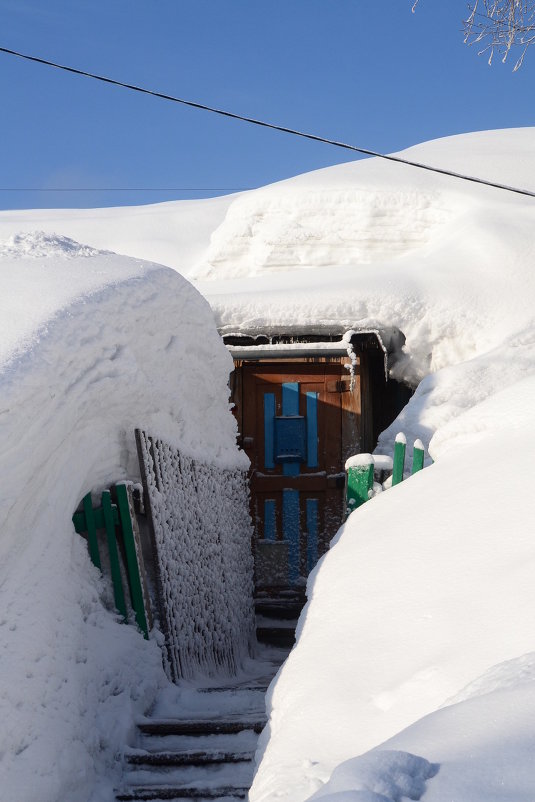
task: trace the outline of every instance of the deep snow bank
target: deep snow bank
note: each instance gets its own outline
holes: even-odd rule
[[[535,349],[531,346],[531,377],[519,381],[441,427],[431,445],[436,464],[399,486],[387,491],[352,515],[309,581],[309,602],[300,622],[299,640],[271,693],[269,734],[263,735],[267,747],[250,799],[304,800],[327,778],[336,764],[377,746],[396,732],[455,698],[457,692],[492,666],[533,650],[535,548],[530,524],[534,510],[530,490],[535,442],[531,411],[535,402]],[[391,748],[415,752],[433,763],[447,760],[453,744],[442,746],[439,716],[436,731],[427,726],[428,740],[397,739]],[[473,734],[463,739],[457,750],[484,752],[488,728],[471,723]],[[505,788],[515,788],[514,777],[526,760],[528,742],[504,775]],[[510,686],[526,681],[525,670],[510,671]],[[435,799],[490,799],[487,795],[439,796]],[[506,721],[494,725],[507,741]],[[441,789],[442,771],[428,786]],[[458,760],[456,783],[462,788],[462,766]],[[489,791],[492,780],[481,786]],[[493,749],[499,748],[498,732]]]
[[[0,246],[2,342],[0,376],[0,422],[2,491],[0,497],[1,718],[2,800],[32,802],[37,792],[43,802],[88,800],[98,775],[114,780],[111,762],[124,743],[135,712],[143,712],[164,680],[160,652],[154,641],[146,643],[133,627],[121,625],[101,604],[99,573],[91,566],[84,541],[74,533],[71,516],[82,496],[113,481],[138,478],[133,429],[139,425],[163,436],[189,454],[227,465],[239,464],[234,421],[228,410],[227,379],[231,364],[214,327],[209,306],[193,288],[172,270],[78,245],[64,237],[36,234],[16,237]]]
[[[530,802],[533,798],[534,777],[532,756],[535,748],[535,737],[532,724],[535,713],[535,684],[533,672],[534,654],[530,654],[491,669],[477,680],[478,692],[473,694],[473,686],[463,694],[464,701],[449,705],[425,717],[383,745],[381,749],[403,749],[429,755],[439,755],[441,763],[438,776],[427,784],[425,802],[444,802],[448,800],[469,800],[473,802]]]

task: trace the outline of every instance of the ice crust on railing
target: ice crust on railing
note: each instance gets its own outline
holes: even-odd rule
[[[169,660],[173,679],[236,673],[251,650],[254,628],[253,595],[253,563],[251,551],[251,527],[246,473],[236,469],[224,470],[192,459],[161,441],[153,439],[141,432],[140,442],[145,470],[148,497],[153,524],[157,579]]]

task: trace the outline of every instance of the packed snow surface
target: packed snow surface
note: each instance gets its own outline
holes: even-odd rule
[[[235,423],[228,410],[227,376],[232,363],[217,334],[209,306],[189,283],[168,268],[94,249],[59,235],[36,233],[13,237],[0,247],[1,278],[0,421],[2,492],[0,496],[0,613],[1,712],[0,757],[2,802],[56,802],[86,802],[103,777],[110,788],[115,779],[114,758],[125,746],[135,713],[142,714],[165,682],[160,651],[155,640],[146,642],[133,626],[125,626],[102,604],[103,582],[89,561],[86,542],[74,532],[71,517],[84,495],[125,479],[139,480],[133,428],[146,426],[190,454],[226,467],[245,466],[235,447]]]
[[[396,373],[415,384],[428,373],[482,354],[531,322],[535,278],[530,266],[535,259],[533,199],[377,159],[365,159],[309,173],[250,192],[203,201],[183,201],[127,209],[0,212],[0,239],[33,229],[66,235],[92,246],[162,262],[195,280],[212,305],[221,331],[333,330],[342,334],[345,329],[399,327],[408,339]],[[465,134],[418,145],[404,152],[411,159],[535,191],[535,128],[526,128]]]
[[[533,629],[535,552],[531,520],[535,510],[530,492],[535,444],[531,413],[535,402],[535,374],[474,407],[438,430],[432,449],[435,464],[367,503],[352,515],[308,583],[309,603],[299,623],[299,640],[271,694],[270,741],[265,733],[266,751],[250,799],[305,800],[325,781],[336,764],[372,749],[418,719],[449,703],[492,692],[506,682],[517,720],[526,701],[534,692],[532,659],[514,659],[533,651]],[[492,742],[488,724],[457,729],[457,763],[429,783],[430,800],[500,800],[516,774],[527,771],[526,757],[533,741],[526,742],[513,762],[514,749],[508,749],[509,770],[500,756],[500,731],[508,725],[498,717]],[[462,788],[464,770],[477,759],[469,755],[480,754],[488,766],[500,758],[502,783],[489,795],[494,779],[484,781],[480,795],[442,796],[442,777]],[[399,740],[400,748],[440,764],[450,758],[453,736],[440,730],[441,716],[436,716],[437,730],[428,723],[426,740]],[[531,770],[523,795],[511,796],[516,802],[530,801],[535,778]],[[509,660],[507,673],[491,667]],[[490,670],[485,683],[473,681]],[[469,719],[469,712],[460,712],[459,720]],[[472,683],[473,691],[458,694]],[[483,700],[476,709],[480,712],[486,707]],[[483,771],[474,764],[472,773]],[[526,698],[525,684],[532,689]]]
[[[419,801],[426,787],[426,781],[437,773],[438,767],[417,756],[404,752],[384,750],[348,760],[335,769],[329,781],[311,799],[321,799],[325,802],[397,802],[403,797]]]
[[[172,202],[146,206],[80,210],[56,210],[4,211],[0,213],[0,241],[15,234],[41,231],[51,234],[60,233],[82,243],[87,243],[95,249],[108,250],[170,266],[184,273],[199,261],[208,247],[212,231],[218,226],[235,196],[228,196],[219,198],[191,201]]]
[[[5,486],[4,593],[23,623],[39,609],[33,668],[27,668],[27,624],[7,633],[8,677],[39,671],[13,692],[8,720],[22,723],[5,744],[9,766],[21,766],[21,780],[53,773],[47,748],[66,742],[80,745],[84,777],[54,763],[55,776],[70,781],[65,798],[81,800],[92,779],[98,749],[79,733],[99,732],[87,683],[74,702],[52,716],[51,737],[43,741],[45,722],[63,690],[58,688],[63,669],[50,664],[61,629],[57,609],[79,617],[84,651],[80,663],[74,655],[75,677],[113,670],[113,660],[91,649],[85,631],[93,620],[118,629],[100,610],[94,583],[76,574],[87,576],[86,555],[69,528],[69,514],[84,492],[131,463],[128,437],[109,433],[147,417],[192,452],[205,447],[224,461],[229,457],[231,430],[208,415],[222,395],[227,362],[213,359],[220,349],[206,310],[192,289],[166,270],[90,250],[112,250],[163,262],[192,278],[211,303],[221,332],[267,333],[399,328],[407,339],[392,371],[418,387],[409,405],[379,440],[378,453],[391,455],[396,434],[405,432],[408,455],[419,438],[436,462],[417,475],[379,495],[353,513],[308,582],[308,603],[298,626],[298,643],[268,695],[269,724],[261,738],[251,802],[301,802],[313,796],[338,802],[399,802],[408,796],[438,802],[532,802],[535,774],[533,767],[535,558],[532,493],[535,389],[535,200],[371,158],[319,171],[251,192],[211,201],[175,203],[124,210],[37,211],[0,213],[0,239],[7,243],[2,261],[16,297],[18,267],[58,295],[51,305],[37,286],[23,289],[31,304],[10,297],[11,322],[3,319],[5,372]],[[406,152],[409,158],[535,191],[535,128],[466,134],[419,145]],[[153,694],[155,670],[148,689],[134,659],[121,662],[141,700]],[[111,391],[117,359],[123,379],[109,420],[104,398]],[[26,253],[56,245],[67,255],[40,263]],[[38,694],[48,682],[50,709],[30,719]],[[190,429],[175,408],[182,396],[197,415]],[[41,503],[27,511],[20,487],[37,488]],[[175,367],[174,349],[190,356],[187,382]],[[117,649],[142,649],[155,660],[153,644],[127,645],[117,639]],[[75,271],[85,284],[81,300],[67,278]],[[103,271],[102,288],[91,287],[91,265]],[[47,583],[47,576],[57,576],[58,567],[71,584]],[[28,715],[14,715],[18,704],[28,699]],[[87,244],[89,252],[66,242],[64,236]],[[77,559],[65,556],[61,532]],[[87,586],[93,604],[79,604]],[[43,799],[55,799],[49,779]],[[59,652],[73,655],[73,638]],[[30,799],[16,788],[10,799]],[[72,604],[54,604],[61,592]],[[122,692],[114,702],[124,711]]]

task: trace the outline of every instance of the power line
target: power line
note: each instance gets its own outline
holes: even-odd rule
[[[0,187],[0,192],[179,192],[234,192],[249,191],[257,187]]]
[[[166,100],[213,113],[229,118],[314,141],[324,143],[350,151],[405,165],[470,182],[491,187],[526,196],[535,197],[535,192],[472,176],[410,160],[397,156],[384,154],[368,149],[283,126],[252,118],[197,102],[184,99],[86,71],[53,62],[39,57],[33,56],[0,46],[0,52],[15,56],[22,59],[52,67],[64,71]]]

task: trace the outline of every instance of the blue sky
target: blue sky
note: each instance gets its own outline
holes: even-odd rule
[[[0,45],[173,94],[380,151],[391,152],[425,140],[473,130],[534,125],[535,49],[519,72],[497,60],[492,67],[462,42],[461,21],[467,4],[462,0],[420,0],[416,14],[411,14],[411,0],[366,3],[353,0],[95,0],[0,0]],[[0,208],[16,208],[119,205],[220,194],[215,192],[166,191],[118,192],[5,192],[6,187],[116,187],[149,188],[254,187],[313,169],[349,160],[348,152],[253,127],[22,61],[0,53],[0,88],[2,108],[0,131]]]

